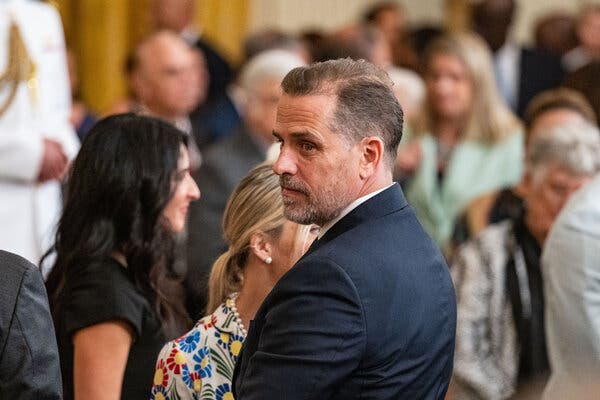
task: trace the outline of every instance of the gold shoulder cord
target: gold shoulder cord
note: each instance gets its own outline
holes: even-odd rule
[[[8,61],[6,69],[0,76],[0,90],[10,86],[10,92],[6,100],[0,106],[0,117],[3,115],[13,102],[20,82],[27,82],[32,102],[37,102],[37,92],[38,86],[36,65],[30,57],[23,41],[19,28],[13,20],[10,25],[9,38],[9,42]]]

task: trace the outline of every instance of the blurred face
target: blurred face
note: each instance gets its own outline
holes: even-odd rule
[[[280,176],[285,215],[288,219],[303,224],[316,224],[321,226],[337,217],[343,209],[355,199],[360,190],[359,162],[361,154],[357,145],[351,145],[342,137],[343,133],[330,130],[331,122],[335,111],[336,97],[327,95],[291,96],[283,94],[278,107],[274,133],[281,145],[281,151],[272,169]]]
[[[185,116],[191,112],[205,96],[206,90],[206,75],[203,58],[200,53],[188,47],[184,42],[178,40],[164,40],[148,46],[141,55],[141,64],[137,87],[137,91],[141,102],[150,109],[152,113],[167,119]]]
[[[573,174],[562,167],[557,165],[551,165],[537,177],[529,177],[527,181],[525,199],[527,206],[526,222],[528,227],[535,237],[543,243],[552,225],[559,213],[570,197],[574,192],[591,179],[588,175]]]
[[[181,145],[178,166],[174,179],[174,192],[163,212],[164,216],[169,223],[171,229],[175,232],[180,232],[184,229],[185,225],[188,208],[190,202],[199,199],[200,192],[195,182],[190,173],[190,166],[188,152],[185,146]]]
[[[248,101],[246,107],[245,119],[247,124],[253,132],[266,142],[272,142],[273,138],[272,133],[276,118],[278,102],[281,96],[280,80],[272,79],[274,80],[266,80],[248,93]]]
[[[384,33],[389,43],[393,43],[397,40],[398,34],[404,30],[406,24],[406,20],[405,16],[401,11],[397,9],[390,8],[382,11],[378,14],[375,21],[380,30]]]
[[[432,56],[427,69],[425,80],[428,100],[436,117],[440,119],[446,119],[453,120],[466,118],[472,108],[474,90],[471,77],[465,65],[457,58],[453,56],[444,54],[438,54]]]
[[[154,0],[152,6],[152,13],[157,28],[171,30],[178,33],[180,32],[189,25],[194,14],[194,0]]]
[[[600,50],[600,11],[592,12],[585,16],[582,20],[578,29],[578,35],[582,44],[587,48],[599,54]]]
[[[300,259],[300,258],[308,249],[317,235],[318,230],[311,226],[301,225],[291,221],[285,221],[283,225],[280,236],[272,241],[272,254],[273,262],[279,266],[280,275],[277,277],[279,278]]]
[[[506,40],[511,24],[514,5],[512,0],[485,0],[476,4],[473,11],[473,17],[474,27],[477,33],[481,35],[494,52],[503,46]]]
[[[392,64],[392,57],[390,44],[382,33],[378,32],[376,34],[376,39],[371,52],[369,61],[381,68],[385,69]]]

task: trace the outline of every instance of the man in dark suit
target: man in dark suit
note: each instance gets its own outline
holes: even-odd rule
[[[194,25],[194,19],[197,15],[197,0],[153,0],[151,4],[152,6],[152,12],[153,22],[157,30],[170,30],[181,36],[189,45],[198,49],[203,55],[208,73],[208,83],[207,100],[212,101],[224,94],[227,87],[233,78],[233,72],[230,65],[217,49],[202,36],[202,28]],[[198,105],[202,107],[203,103]]]
[[[0,282],[0,399],[62,399],[62,388],[59,358],[53,324],[48,304],[48,299],[40,271],[32,264],[20,256],[0,250],[0,268],[2,275]]]
[[[484,38],[493,53],[496,79],[500,93],[506,102],[519,117],[523,116],[528,103],[539,92],[559,86],[564,76],[564,72],[560,60],[557,56],[534,49],[522,47],[509,40],[509,35],[516,9],[515,0],[484,0],[472,3],[473,29]]]
[[[283,80],[274,133],[281,145],[281,152],[273,168],[280,177],[285,214],[288,219],[304,224],[314,223],[321,226],[320,238],[278,283],[262,304],[250,326],[234,375],[235,398],[239,400],[280,399],[444,399],[452,371],[456,320],[455,294],[448,269],[436,246],[423,230],[397,184],[393,183],[392,170],[402,131],[402,111],[391,89],[392,84],[384,72],[367,62],[339,59],[294,69]]]

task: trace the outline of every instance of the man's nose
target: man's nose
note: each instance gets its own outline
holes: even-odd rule
[[[273,170],[276,174],[280,176],[286,174],[295,175],[297,171],[297,167],[294,159],[289,150],[284,146],[282,146],[279,155],[277,159],[273,165]]]

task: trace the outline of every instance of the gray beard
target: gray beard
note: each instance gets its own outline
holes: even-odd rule
[[[306,225],[313,224],[322,226],[338,217],[346,206],[337,204],[331,204],[331,198],[319,207],[312,203],[302,206],[284,198],[284,215],[287,219],[297,223]]]
[[[308,189],[303,183],[296,181],[288,175],[283,175],[279,178],[281,187],[285,187],[299,191],[305,195],[305,202],[297,202],[293,199],[283,197],[284,209],[284,215],[287,219],[297,223],[306,225],[315,224],[322,226],[338,217],[343,209],[351,202],[347,200],[347,193],[333,191],[333,187],[328,187],[315,195],[315,193],[310,193]]]

